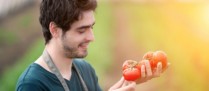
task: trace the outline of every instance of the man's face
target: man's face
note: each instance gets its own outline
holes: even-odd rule
[[[84,11],[79,18],[79,20],[73,23],[71,26],[70,30],[68,30],[64,35],[63,32],[60,39],[61,41],[61,46],[63,47],[64,53],[67,58],[82,58],[86,57],[88,53],[87,51],[89,43],[94,40],[94,35],[92,30],[95,22],[94,16],[94,12],[92,11]]]

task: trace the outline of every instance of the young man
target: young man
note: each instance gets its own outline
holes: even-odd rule
[[[94,15],[94,11],[97,6],[96,0],[42,0],[40,8],[40,22],[45,40],[45,48],[42,55],[23,72],[19,79],[17,84],[16,91],[77,91],[102,91],[98,83],[98,79],[94,70],[91,65],[81,58],[86,57],[88,53],[87,51],[89,43],[94,40],[94,35],[92,30],[95,23]],[[137,82],[126,81],[122,78],[116,84],[109,89],[109,91],[134,91]],[[142,67],[142,73],[143,78],[137,83],[141,83],[159,75],[161,68],[158,68],[157,74],[152,74],[149,63],[148,61],[145,61],[146,65]],[[147,71],[145,75],[145,70]]]

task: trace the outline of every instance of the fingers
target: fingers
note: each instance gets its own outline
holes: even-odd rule
[[[171,63],[167,63],[167,67],[166,70],[171,64]]]
[[[160,62],[158,62],[156,70],[154,73],[154,77],[159,77],[162,72],[162,63]]]
[[[150,64],[148,60],[143,60],[144,65],[141,66],[141,78],[136,81],[137,84],[145,82],[148,80],[150,80],[152,77],[153,76],[152,71]]]
[[[162,64],[160,61],[157,65],[157,68],[152,71],[152,70],[149,60],[143,60],[144,64],[144,65],[141,66],[141,78],[135,82],[137,82],[137,84],[145,82],[155,77],[159,77],[162,72]]]
[[[148,77],[152,76],[152,71],[149,60],[144,60],[146,71]]]
[[[141,76],[142,78],[146,77],[145,66],[143,64],[141,67]]]
[[[165,70],[162,70],[161,74],[162,73],[166,70],[165,69],[169,69],[168,68],[171,64],[172,63],[167,63],[167,66],[163,69]]]
[[[169,67],[171,63],[167,63],[167,64]]]
[[[118,82],[113,86],[108,90],[110,91],[135,91],[136,83],[137,82],[131,81],[126,81],[123,79]],[[122,83],[121,84],[121,82],[122,82]]]
[[[110,91],[114,89],[116,89],[122,87],[122,86],[124,82],[125,81],[123,77],[119,80],[119,81],[110,88]]]
[[[113,90],[111,91],[135,91],[136,83],[132,81],[131,82],[129,81],[128,80],[126,86],[124,86],[120,88]]]
[[[123,84],[122,83],[122,87],[126,86],[130,83],[129,82],[125,80]]]
[[[157,67],[152,70],[151,66],[148,60],[142,60],[143,64],[141,67],[141,78],[136,81],[137,84],[139,84],[147,81],[153,78],[158,77],[163,73],[162,64],[163,63],[159,62],[157,63]],[[167,66],[168,68],[170,65],[170,63],[168,63]]]
[[[126,86],[120,89],[122,90],[119,91],[135,91],[136,83],[134,82],[130,82],[129,85]]]

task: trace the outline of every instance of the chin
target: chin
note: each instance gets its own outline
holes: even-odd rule
[[[84,58],[88,55],[78,55],[73,58]]]
[[[84,58],[89,54],[86,53],[81,55],[80,54],[80,58]]]
[[[78,53],[76,57],[79,58],[84,58],[89,54],[87,53],[89,52],[85,51],[81,53]]]

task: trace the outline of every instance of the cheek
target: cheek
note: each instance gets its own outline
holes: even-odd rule
[[[66,33],[63,37],[64,42],[68,42],[64,44],[72,45],[76,46],[77,44],[77,46],[82,43],[83,43],[85,39],[85,35],[84,34],[80,34],[75,32],[66,32]]]
[[[65,37],[67,38],[63,39],[62,43],[63,41],[63,45],[64,44],[68,46],[74,47],[78,47],[82,42],[79,38],[69,37]]]

